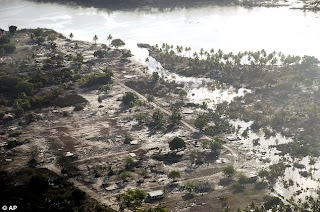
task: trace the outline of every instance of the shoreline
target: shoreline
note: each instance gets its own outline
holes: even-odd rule
[[[186,9],[191,8],[195,8],[209,6],[226,6],[224,7],[233,6],[238,6],[246,8],[265,7],[265,8],[280,7],[287,7],[290,9],[295,9],[299,10],[316,12],[320,10],[320,6],[318,5],[313,6],[307,5],[300,7],[296,7],[291,4],[277,3],[272,3],[267,1],[259,2],[249,2],[244,1],[240,2],[237,0],[231,0],[228,2],[223,1],[219,1],[202,0],[195,2],[189,2],[188,0],[184,0],[187,2],[180,1],[174,4],[170,2],[164,2],[153,3],[147,2],[142,4],[136,3],[129,4],[123,3],[116,5],[112,5],[105,3],[101,3],[98,1],[97,3],[91,2],[93,3],[88,3],[80,1],[72,0],[67,1],[69,2],[58,0],[27,0],[40,3],[53,3],[72,6],[89,7],[93,7],[98,9],[115,10],[135,10],[148,11],[152,11],[157,8],[160,11],[165,10]]]

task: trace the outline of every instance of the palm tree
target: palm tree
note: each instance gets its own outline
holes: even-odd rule
[[[179,46],[177,46],[177,53],[180,54],[182,53],[183,49],[182,45],[181,47]]]
[[[277,65],[278,61],[277,57],[274,57],[271,61],[272,68],[276,63]]]
[[[217,53],[218,58],[221,60],[223,56],[223,53],[221,49],[219,49]]]
[[[94,35],[93,40],[95,42],[95,46],[98,39],[98,36],[96,35]]]
[[[188,46],[187,48],[186,46],[184,50],[186,53],[186,55],[189,49]]]
[[[198,54],[199,53],[195,52],[194,51],[193,56],[197,62],[198,58],[199,60]]]
[[[109,48],[111,44],[111,41],[113,38],[111,34],[109,34],[107,38],[107,39],[109,42]]]
[[[179,57],[180,49],[180,48],[177,44],[176,49],[177,54]]]
[[[72,40],[74,36],[73,33],[70,33],[69,38]]]
[[[202,47],[200,50],[200,54],[199,52],[201,58],[201,60],[204,53],[204,49]]]
[[[188,47],[189,57],[191,57],[190,52],[191,54],[191,47]]]

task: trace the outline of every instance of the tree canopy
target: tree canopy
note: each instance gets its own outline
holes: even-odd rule
[[[169,144],[170,150],[175,150],[184,149],[186,146],[185,142],[182,138],[178,137],[175,137]]]
[[[125,45],[125,41],[124,43],[121,39],[115,39],[111,41],[111,46],[115,46],[113,47],[118,48]]]

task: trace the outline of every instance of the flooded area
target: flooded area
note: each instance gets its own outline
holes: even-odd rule
[[[248,89],[244,88],[236,89],[232,87],[220,83],[212,79],[206,78],[185,77],[175,73],[171,73],[170,71],[164,69],[158,61],[151,57],[148,57],[148,62],[144,62],[148,66],[148,70],[152,72],[158,72],[161,77],[165,80],[171,82],[175,82],[179,84],[183,84],[184,89],[187,91],[187,97],[190,102],[198,104],[202,104],[203,102],[207,103],[208,107],[213,109],[219,103],[226,102],[230,102],[236,97],[242,96],[246,93],[252,92]]]
[[[232,141],[232,145],[236,147],[242,156],[247,160],[254,161],[255,167],[252,172],[257,174],[261,167],[266,168],[270,165],[283,162],[287,165],[283,177],[279,178],[274,187],[276,196],[277,194],[288,200],[292,197],[296,199],[303,199],[309,195],[317,196],[318,194],[320,171],[320,161],[316,161],[313,165],[309,165],[309,158],[295,159],[291,158],[289,155],[281,156],[275,146],[281,144],[293,142],[292,138],[287,138],[280,134],[267,138],[263,132],[254,133],[250,128],[252,121],[246,122],[242,120],[231,120],[230,122],[236,130],[236,134],[240,139]],[[187,92],[187,99],[191,102],[201,104],[206,101],[208,108],[215,109],[216,105],[223,102],[227,102],[229,103],[236,97],[243,96],[252,90],[244,88],[236,89],[226,85],[222,85],[212,79],[204,78],[187,77],[176,74],[164,69],[161,64],[151,57],[148,57],[147,62],[142,62],[147,65],[150,72],[158,72],[163,79],[170,82],[173,81],[179,84],[183,84],[184,88]],[[245,138],[241,135],[247,130],[248,132]],[[305,172],[308,172],[307,177]],[[257,163],[259,168],[257,169]],[[246,169],[247,167],[242,167]]]
[[[216,6],[181,9],[174,9],[170,11],[159,11],[155,10],[149,11],[141,10],[109,11],[90,8],[73,7],[64,5],[50,4],[42,4],[21,0],[1,0],[0,17],[0,28],[6,28],[10,25],[15,25],[19,28],[26,28],[43,27],[53,29],[65,35],[74,34],[74,39],[91,41],[94,35],[98,35],[98,42],[108,43],[107,38],[109,33],[115,38],[121,38],[127,43],[126,47],[131,49],[136,56],[141,59],[136,43],[148,43],[152,45],[165,43],[191,47],[191,52],[198,51],[202,48],[208,50],[212,48],[216,50],[221,49],[225,52],[254,51],[264,49],[269,52],[273,51],[282,52],[286,54],[309,55],[320,58],[320,54],[316,45],[320,36],[320,22],[319,13],[306,12],[299,10],[291,10],[287,7],[273,8],[258,7],[249,9],[237,6],[220,7]]]

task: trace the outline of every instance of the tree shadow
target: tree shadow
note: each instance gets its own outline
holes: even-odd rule
[[[230,185],[233,181],[233,178],[229,177],[227,177],[220,179],[220,180],[218,184],[222,186],[226,186]]]
[[[266,188],[267,188],[268,184],[265,182],[259,182],[257,183],[256,183],[254,188],[257,190],[262,190]]]
[[[177,163],[182,159],[183,155],[179,155],[175,153],[177,152],[170,152],[166,154],[157,154],[151,157],[156,160],[161,161],[165,164],[167,165],[171,165],[175,163]]]

